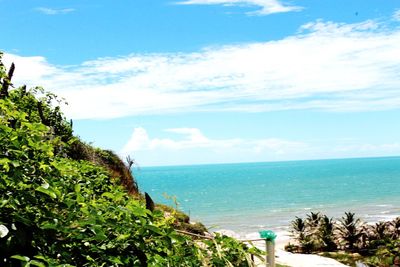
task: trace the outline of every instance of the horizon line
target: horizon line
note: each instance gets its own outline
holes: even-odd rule
[[[400,154],[395,156],[369,156],[361,157],[363,156],[350,157],[338,158],[340,157],[335,158],[331,158],[309,159],[300,159],[292,160],[260,161],[254,161],[232,162],[210,163],[197,163],[191,164],[173,165],[175,164],[169,165],[153,165],[139,166],[133,169],[141,170],[139,169],[144,168],[153,168],[174,167],[181,167],[200,166],[221,165],[228,165],[247,164],[268,163],[281,163],[292,162],[313,161],[317,161],[338,160],[363,159],[370,159],[391,158],[400,158]]]

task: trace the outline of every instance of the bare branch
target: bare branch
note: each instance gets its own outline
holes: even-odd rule
[[[8,89],[11,84],[11,80],[13,76],[15,69],[15,65],[16,64],[12,63],[7,76],[3,81],[2,87],[0,93],[0,99],[7,97],[9,95],[8,93]]]

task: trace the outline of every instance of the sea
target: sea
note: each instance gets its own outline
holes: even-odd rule
[[[356,216],[369,223],[385,220],[390,220],[400,215],[400,157],[385,157],[381,158],[365,158],[274,162],[179,166],[149,167],[142,167],[134,171],[140,190],[149,194],[155,201],[173,206],[190,215],[192,221],[200,221],[211,231],[230,230],[242,236],[263,230],[288,231],[291,221],[298,217],[304,217],[311,212],[320,212],[336,219],[343,217],[345,212],[355,212]]]

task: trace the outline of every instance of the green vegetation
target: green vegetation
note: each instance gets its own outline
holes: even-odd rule
[[[195,239],[180,234],[174,229],[178,226],[186,228],[190,221],[184,215],[169,208],[157,206],[154,211],[148,210],[129,170],[132,160],[127,166],[112,152],[93,148],[72,135],[72,122],[67,121],[61,113],[57,97],[38,87],[28,90],[24,87],[10,90],[14,66],[8,72],[2,63],[0,54],[0,260],[0,266],[253,266],[250,254],[260,257],[260,251],[246,246],[234,239],[217,234],[214,239]],[[200,225],[196,225],[199,234],[205,229]]]
[[[357,261],[361,261],[370,266],[377,266],[381,267],[392,266],[400,266],[400,217],[388,222],[379,222],[373,225],[368,225],[364,223],[351,212],[346,212],[344,216],[337,221],[319,213],[310,213],[305,220],[298,217],[291,222],[291,232],[296,244],[288,244],[285,249],[292,252],[309,253],[321,253],[321,255],[331,257],[354,267]]]

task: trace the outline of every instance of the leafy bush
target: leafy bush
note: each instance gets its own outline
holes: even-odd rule
[[[207,246],[207,250],[211,253],[211,257],[207,260],[208,262],[207,266],[233,266],[237,267],[252,266],[251,254],[256,255],[261,259],[261,252],[257,248],[253,247],[248,247],[244,244],[232,238],[216,233],[215,239],[211,240],[206,240],[205,243]]]
[[[379,247],[374,255],[367,260],[366,263],[370,266],[377,266],[381,267],[392,266],[399,266],[400,264],[400,240],[393,240],[385,242],[385,244]]]
[[[59,99],[55,94],[46,91],[41,87],[35,87],[28,90],[24,86],[16,90],[11,90],[9,93],[7,98],[18,107],[18,110],[24,112],[30,122],[34,122],[41,123],[49,127],[53,135],[60,137],[62,141],[67,142],[72,136],[72,122],[67,122],[61,111],[60,104],[67,104],[63,99]]]

